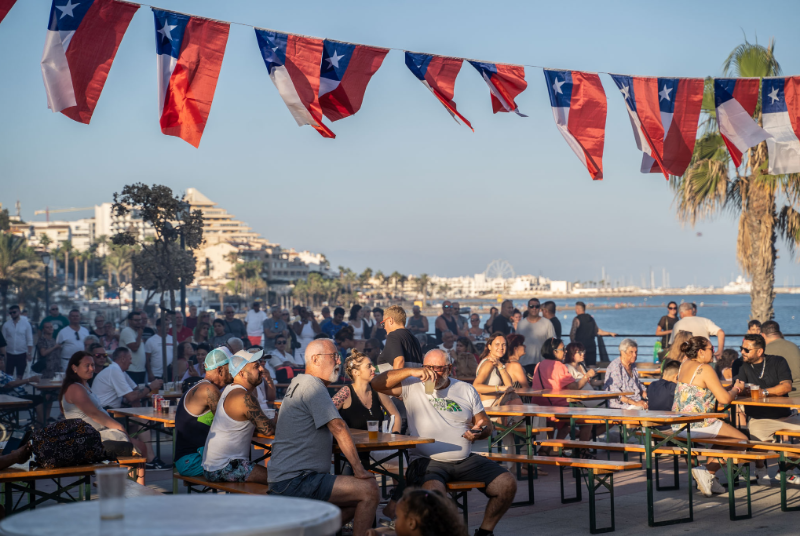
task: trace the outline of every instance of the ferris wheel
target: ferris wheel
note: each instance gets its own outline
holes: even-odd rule
[[[487,279],[513,279],[515,276],[515,272],[512,265],[507,260],[497,259],[489,263],[484,273]]]

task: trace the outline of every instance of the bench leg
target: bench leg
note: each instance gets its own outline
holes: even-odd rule
[[[576,486],[576,496],[572,498],[565,498],[564,489],[564,467],[559,465],[560,480],[561,496],[561,500],[562,504],[566,504],[578,502],[582,501],[582,493],[581,478],[580,473],[575,480]],[[569,468],[574,474],[575,470],[571,468]]]
[[[800,463],[800,458],[796,459],[792,459],[787,457],[785,452],[780,452],[779,465],[780,478],[781,496],[781,511],[787,512],[790,511],[800,511],[800,506],[789,507],[787,501],[787,487],[786,483],[787,475],[787,470],[789,463],[795,464]]]
[[[589,494],[590,526],[590,533],[595,534],[611,532],[615,531],[615,518],[614,501],[613,478],[613,472],[604,476],[596,475],[593,469],[587,469],[588,474],[587,483]],[[611,526],[598,529],[596,519],[596,491],[602,486],[609,490],[610,498],[610,508]]]
[[[749,463],[745,463],[734,471],[734,458],[727,458],[728,493],[730,519],[733,521],[744,519],[749,519],[752,517],[751,504],[751,488],[749,474]],[[734,480],[741,475],[746,479],[747,495],[747,515],[736,515],[735,492]]]
[[[677,455],[673,455],[673,474],[674,482],[672,486],[663,486],[660,484],[659,467],[659,463],[660,455],[654,455],[655,483],[657,491],[664,491],[677,490],[680,488],[679,477],[679,459]]]
[[[462,511],[464,523],[468,528],[468,501],[467,497],[468,493],[468,489],[467,491],[451,492],[451,496],[455,503],[458,509]]]

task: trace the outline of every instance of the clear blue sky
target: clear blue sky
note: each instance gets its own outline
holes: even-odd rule
[[[593,183],[554,125],[541,69],[527,68],[528,89],[516,100],[528,119],[509,114],[492,115],[488,89],[472,66],[464,64],[456,86],[456,103],[476,131],[458,125],[404,66],[402,52],[392,51],[370,84],[360,113],[331,125],[338,139],[325,140],[309,127],[297,127],[269,79],[251,28],[233,25],[210,118],[199,151],[178,139],[161,135],[158,124],[153,15],[141,7],[124,38],[90,127],[48,111],[39,67],[51,1],[20,0],[0,26],[0,178],[0,202],[10,209],[19,198],[24,218],[31,219],[35,209],[88,206],[110,200],[113,192],[134,181],[165,184],[180,192],[194,186],[269,239],[289,247],[324,252],[334,265],[452,276],[481,272],[492,259],[505,258],[521,273],[541,274],[557,279],[598,280],[603,266],[612,278],[631,277],[637,285],[652,266],[659,285],[664,265],[674,285],[718,285],[735,273],[736,221],[728,216],[683,229],[674,217],[673,196],[662,176],[638,173],[640,159],[622,99],[609,77],[601,75],[609,101],[604,162],[605,180]],[[786,74],[800,74],[800,2],[775,0],[763,6],[744,1],[647,3],[640,2],[532,2],[314,1],[294,2],[157,0],[160,7],[307,35],[494,61],[642,75],[699,77],[720,74],[723,60],[745,35],[765,44],[775,36],[777,56]],[[800,268],[781,245],[776,283],[800,281]]]

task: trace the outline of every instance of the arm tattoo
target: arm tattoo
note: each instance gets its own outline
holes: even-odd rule
[[[207,399],[207,403],[211,412],[216,415],[218,403],[220,398],[219,390],[215,389],[206,388]]]
[[[274,435],[275,427],[275,421],[267,418],[263,412],[255,397],[251,394],[247,393],[244,398],[245,404],[247,408],[246,413],[248,420],[254,424],[257,431],[265,435]]]
[[[344,387],[338,391],[334,396],[332,400],[335,406],[338,410],[342,409],[344,403],[349,397],[349,387]]]

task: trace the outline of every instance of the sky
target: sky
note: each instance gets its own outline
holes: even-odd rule
[[[33,210],[91,206],[107,201],[126,184],[137,182],[169,185],[177,194],[193,186],[265,237],[286,247],[325,253],[333,266],[450,276],[480,274],[493,259],[506,259],[518,274],[542,275],[557,280],[599,280],[602,268],[614,279],[640,284],[653,268],[658,286],[665,267],[672,285],[720,285],[739,273],[735,257],[737,220],[728,214],[685,228],[676,218],[672,192],[661,174],[639,174],[640,160],[622,98],[609,76],[600,74],[608,100],[603,180],[593,182],[555,127],[541,68],[526,67],[527,90],[516,99],[525,119],[509,113],[492,114],[488,86],[466,62],[455,85],[455,101],[476,132],[458,124],[405,67],[402,50],[392,50],[369,85],[359,114],[329,125],[338,138],[325,140],[309,126],[298,128],[269,78],[252,28],[233,24],[207,128],[199,148],[159,132],[153,19],[149,7],[138,10],[121,45],[92,120],[88,127],[47,109],[40,64],[50,6],[49,0],[20,0],[0,25],[0,200],[12,212],[19,199],[24,219],[44,219]],[[800,2],[772,0],[768,11],[743,1],[647,3],[639,2],[551,2],[403,1],[287,2],[183,0],[156,0],[162,8],[300,34],[387,47],[500,62],[647,76],[720,77],[723,60],[744,38],[764,44],[775,37],[777,57],[786,75],[800,74]],[[780,243],[775,283],[800,284],[800,267]],[[71,213],[70,218],[89,217],[90,213]]]

